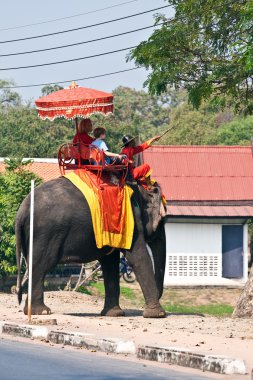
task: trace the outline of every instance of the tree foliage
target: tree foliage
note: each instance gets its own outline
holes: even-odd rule
[[[218,111],[206,103],[200,106],[198,110],[193,109],[188,103],[183,103],[171,109],[170,116],[170,126],[173,127],[169,133],[162,138],[161,143],[166,145],[250,145],[253,134],[253,116],[241,117],[243,116],[235,116],[231,109],[225,109],[222,111]]]
[[[0,277],[5,278],[16,271],[16,262],[15,247],[16,243],[15,238],[14,223],[16,214],[19,207],[24,198],[30,191],[30,187],[31,179],[35,179],[37,185],[42,181],[34,174],[24,169],[24,165],[28,164],[30,161],[24,163],[19,159],[11,159],[6,161],[7,166],[7,170],[0,175]]]
[[[168,127],[169,121],[169,114],[171,98],[170,93],[162,96],[150,96],[146,91],[139,91],[129,88],[120,86],[113,91],[114,99],[114,114],[106,117],[100,115],[91,117],[95,126],[102,126],[106,128],[107,132],[107,143],[111,150],[118,152],[121,150],[122,138],[125,134],[134,136],[139,135],[141,140],[143,141],[161,132]]]
[[[0,79],[0,109],[4,107],[11,106],[16,106],[20,104],[21,104],[21,97],[17,92],[13,91],[12,92],[11,85],[12,87],[15,83],[13,81],[9,81],[3,80]]]
[[[0,156],[5,157],[56,157],[60,145],[67,141],[72,140],[75,128],[73,122],[62,119],[55,120],[54,122],[44,121],[38,118],[36,110],[29,105],[20,105],[7,110],[0,110]]]
[[[253,114],[253,49],[252,44],[253,8],[251,0],[167,0],[175,8],[175,15],[169,20],[163,15],[156,16],[156,24],[163,22],[163,26],[154,31],[148,40],[141,43],[131,52],[128,58],[134,60],[137,66],[143,66],[151,71],[145,83],[152,94],[160,94],[167,91],[168,86],[176,88],[182,87],[186,89],[189,95],[189,100],[196,109],[203,101],[211,98],[214,102],[222,107],[232,105],[237,112],[243,112],[249,114]]]
[[[42,95],[43,96],[49,95],[50,93],[63,89],[63,87],[57,84],[53,84],[55,85],[46,85],[41,89]]]
[[[169,90],[162,96],[153,96],[144,91],[137,91],[133,89],[120,86],[113,91],[114,97],[114,114],[109,116],[99,115],[92,116],[94,126],[104,126],[107,130],[107,144],[112,151],[119,152],[121,148],[123,134],[140,135],[140,141],[144,141],[172,126],[174,128],[160,140],[158,144],[193,145],[204,144],[249,145],[253,132],[251,125],[252,117],[235,116],[230,108],[224,108],[221,112],[217,105],[212,102],[204,102],[197,111],[189,104],[186,90]],[[75,133],[75,126],[73,121],[62,119],[57,119],[52,122],[39,119],[36,109],[30,104],[13,106],[0,108],[0,157],[56,157],[61,144],[72,140]]]
[[[34,107],[29,104],[25,105],[20,105],[6,109],[0,109],[0,156],[5,157],[57,157],[59,146],[65,142],[72,140],[75,133],[75,126],[73,121],[62,119],[57,119],[52,122],[39,119],[37,112]],[[103,115],[91,116],[95,126],[104,126],[108,131],[107,135],[109,148],[116,151],[120,150],[122,136],[125,134],[141,135],[141,139],[147,139],[167,127],[169,120],[169,107],[170,101],[175,102],[175,96],[171,94],[167,94],[164,96],[151,96],[144,91],[136,91],[132,89],[123,87],[119,87],[113,92],[115,101],[115,110],[114,115],[104,117]]]

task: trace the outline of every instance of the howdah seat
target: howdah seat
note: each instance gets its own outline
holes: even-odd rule
[[[88,170],[100,172],[105,171],[121,171],[125,177],[127,171],[128,165],[128,159],[125,159],[120,165],[112,163],[108,165],[105,161],[105,153],[95,146],[90,145],[86,145],[81,142],[74,144],[71,142],[62,145],[58,152],[58,161],[61,174],[64,175],[67,170],[73,170],[82,168]]]

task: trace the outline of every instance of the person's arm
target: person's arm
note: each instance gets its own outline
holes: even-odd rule
[[[138,145],[139,146],[133,147],[133,149],[134,155],[139,153],[142,152],[150,147],[153,142],[158,140],[160,137],[161,136],[156,136],[148,140],[142,144]]]
[[[104,151],[105,155],[110,157],[121,158],[122,158],[122,155],[120,154],[113,153],[109,151]]]
[[[122,156],[122,155],[114,153],[109,151],[107,146],[105,142],[103,141],[100,146],[100,149],[103,150],[105,155],[109,157],[120,158],[121,160]]]

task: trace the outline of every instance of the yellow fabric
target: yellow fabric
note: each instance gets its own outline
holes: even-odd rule
[[[146,174],[144,177],[144,178],[148,178],[152,173],[152,169],[150,169]]]
[[[125,208],[122,210],[125,217],[125,227],[122,232],[122,234],[114,233],[108,231],[104,231],[103,224],[103,218],[101,217],[101,213],[98,196],[93,189],[86,184],[78,175],[73,172],[69,173],[64,176],[68,179],[82,192],[86,199],[89,205],[91,213],[94,232],[95,236],[96,244],[98,248],[102,248],[104,246],[108,246],[118,248],[126,249],[130,249],[132,242],[134,226],[134,220],[132,208],[130,199],[133,191],[129,186],[125,185],[124,188],[122,207]]]

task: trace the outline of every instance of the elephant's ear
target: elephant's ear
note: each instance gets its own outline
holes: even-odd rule
[[[146,235],[149,237],[155,232],[161,220],[164,213],[161,216],[161,212],[162,192],[160,186],[156,183],[151,189],[147,190],[140,185],[139,188],[142,200],[141,205],[142,203],[142,217],[143,225]]]

